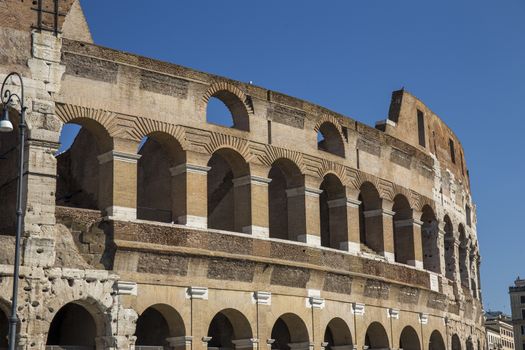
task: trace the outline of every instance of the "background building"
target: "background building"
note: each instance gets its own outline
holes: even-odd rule
[[[485,314],[485,325],[487,332],[487,341],[488,349],[494,349],[513,350],[515,349],[514,336],[514,331],[511,317],[500,312],[492,312],[490,311]]]
[[[471,197],[467,164],[461,143],[451,129],[419,99],[405,90],[393,92],[388,118],[372,127],[312,103],[245,83],[93,44],[79,1],[5,1],[0,5],[0,75],[17,69],[24,77],[29,130],[26,159],[23,256],[19,294],[20,348],[29,350],[79,346],[83,349],[128,349],[146,347],[199,350],[208,348],[269,350],[374,349],[482,350],[485,344],[479,275],[480,259],[476,228],[476,209]],[[0,284],[0,348],[4,339],[12,285],[18,132],[0,135]],[[216,125],[207,113],[209,101],[216,98],[231,111],[231,127]],[[82,127],[70,149],[56,156],[60,134],[67,123]],[[16,124],[17,106],[11,106],[11,113]]]
[[[516,347],[520,350],[525,350],[525,279],[521,279],[518,277],[515,281],[513,286],[509,287],[509,290],[511,306],[512,320],[514,328],[514,336]]]

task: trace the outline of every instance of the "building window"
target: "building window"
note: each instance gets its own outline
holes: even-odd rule
[[[521,296],[520,297],[521,304],[525,304],[525,295],[523,295]]]
[[[525,335],[525,325],[521,325],[521,334],[524,335]]]
[[[425,128],[424,114],[422,111],[418,110],[417,111],[418,133],[419,141],[419,145],[423,147],[426,147],[426,143]]]
[[[456,164],[455,156],[455,152],[454,141],[451,139],[449,139],[450,156],[451,158],[452,163]]]
[[[521,311],[522,315],[522,319],[524,319],[525,321],[525,309],[522,309]]]

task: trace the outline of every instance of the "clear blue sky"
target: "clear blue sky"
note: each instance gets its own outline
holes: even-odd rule
[[[482,284],[485,308],[509,311],[508,287],[519,273],[525,277],[525,232],[521,217],[525,217],[524,162],[525,139],[523,132],[525,89],[525,2],[521,0],[456,0],[434,1],[408,0],[327,1],[289,0],[243,1],[239,0],[203,1],[84,0],[83,5],[96,43],[102,45],[179,64],[262,86],[311,101],[369,124],[386,117],[391,92],[403,86],[421,99],[453,129],[463,143],[471,176],[473,196],[477,204],[479,237],[482,257]]]

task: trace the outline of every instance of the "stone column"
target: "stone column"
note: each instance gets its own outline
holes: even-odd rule
[[[469,285],[471,289],[472,294],[474,298],[478,299],[478,294],[479,286],[477,285],[478,281],[477,274],[477,257],[475,252],[473,252],[470,256],[470,265],[471,263],[470,270],[470,276],[471,280],[474,280],[476,284],[474,287],[476,289],[472,289],[473,286],[471,284],[469,280]]]
[[[192,227],[203,228],[207,228],[207,173],[211,168],[202,164],[183,163],[170,169],[172,176],[172,214],[174,222]]]
[[[459,256],[460,258],[459,250],[460,242],[455,237],[452,242],[453,248],[453,259],[452,263],[454,266],[454,276],[453,276],[457,286],[461,286],[460,265],[460,261]]]
[[[193,337],[192,348],[194,350],[208,350],[208,344],[211,339],[207,334],[209,325],[205,320],[207,319],[208,288],[204,287],[192,287],[188,287],[186,291],[186,296],[191,302],[191,321],[190,328],[192,332],[191,336]]]
[[[399,251],[395,252],[399,261],[422,269],[423,267],[422,246],[421,231],[421,227],[423,223],[419,220],[412,218],[413,219],[399,220],[394,222],[397,234],[398,245]]]
[[[98,160],[100,165],[99,178],[99,201],[100,209],[105,211],[106,215],[115,217],[121,219],[136,219],[137,193],[137,162],[141,155],[133,153],[114,150],[98,155]]]
[[[268,185],[272,179],[251,175],[247,175],[233,180],[234,188],[234,194],[235,212],[234,225],[235,231],[247,233],[257,237],[269,238],[269,219],[268,196]]]
[[[318,189],[306,187],[298,187],[286,190],[288,201],[288,222],[290,239],[306,243],[313,246],[321,246],[320,235],[320,224],[319,201],[319,196],[322,191]]]
[[[366,222],[367,231],[366,233],[367,245],[376,252],[384,257],[391,262],[395,261],[393,233],[393,217],[395,213],[391,210],[393,203],[390,201],[383,199],[382,204],[383,208],[363,212]]]

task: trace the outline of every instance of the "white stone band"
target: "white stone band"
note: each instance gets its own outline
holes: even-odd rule
[[[137,213],[136,208],[123,207],[119,206],[110,206],[105,209],[106,215],[110,217],[114,217],[120,219],[131,220],[135,220],[137,217]]]
[[[269,238],[269,228],[267,227],[263,227],[254,225],[250,225],[242,228],[242,232],[247,234],[251,234],[253,237],[260,238]]]
[[[97,156],[100,165],[108,162],[111,161],[119,161],[133,163],[137,163],[137,162],[141,157],[141,155],[137,154],[121,152],[112,150],[112,151],[107,152]]]
[[[171,168],[170,167],[170,172],[172,176],[176,176],[183,173],[193,173],[197,174],[206,175],[207,173],[211,168],[212,167],[184,163]]]
[[[176,219],[178,219],[178,223],[184,225],[197,228],[206,229],[207,227],[207,217],[188,215],[183,215],[185,216],[180,216]]]
[[[306,243],[308,245],[317,247],[321,246],[321,241],[320,236],[316,235],[308,234],[302,234],[297,236],[297,240],[300,242]]]

